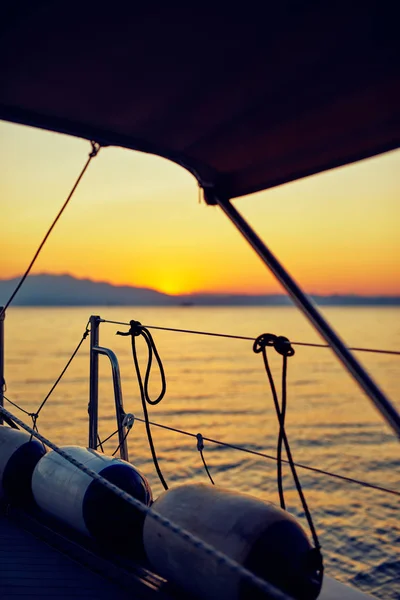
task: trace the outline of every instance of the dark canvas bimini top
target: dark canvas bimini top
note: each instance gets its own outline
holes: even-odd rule
[[[188,168],[204,186],[212,186],[225,198],[244,195],[399,147],[400,138],[399,39],[395,3],[366,0],[338,0],[333,2],[282,0],[271,2],[151,2],[37,1],[24,3],[14,0],[0,15],[0,118],[165,156]]]

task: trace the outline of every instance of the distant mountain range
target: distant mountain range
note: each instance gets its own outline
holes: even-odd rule
[[[259,306],[266,305],[275,306],[292,305],[291,299],[284,295],[195,294],[176,296],[172,296],[147,288],[128,286],[117,286],[107,283],[75,278],[69,275],[56,275],[42,274],[33,275],[28,278],[13,302],[14,306],[97,306],[106,305],[133,306],[137,305],[162,306],[188,306],[192,305],[209,306]],[[351,305],[385,305],[389,306],[400,305],[400,297],[345,295],[318,296],[312,296],[317,304],[326,306]],[[19,278],[0,280],[0,305],[4,304],[18,283]]]

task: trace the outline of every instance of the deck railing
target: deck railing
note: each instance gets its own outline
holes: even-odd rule
[[[89,441],[88,446],[93,449],[97,448],[99,444],[98,429],[98,407],[99,355],[107,356],[111,365],[118,433],[120,457],[129,462],[129,456],[127,443],[126,439],[127,435],[127,428],[124,423],[125,413],[123,405],[122,387],[118,360],[116,355],[112,350],[99,345],[99,327],[101,320],[99,316],[92,315],[90,318],[90,371],[89,404],[88,408],[89,416]]]

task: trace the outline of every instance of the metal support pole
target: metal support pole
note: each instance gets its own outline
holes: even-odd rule
[[[349,372],[355,379],[396,433],[400,438],[400,417],[396,410],[366,371],[348,349],[344,343],[319,312],[316,307],[280,263],[242,216],[230,202],[215,197],[216,202],[242,234],[262,260],[275,276],[302,312],[307,317],[323,338],[329,345]]]
[[[3,394],[5,389],[4,366],[4,330],[5,310],[3,313],[3,307],[0,307],[0,385],[1,389],[0,402],[0,406],[3,408],[4,404]],[[0,412],[0,425],[4,424],[3,423],[3,417]]]
[[[98,437],[98,390],[99,368],[99,356],[97,352],[93,351],[93,348],[97,347],[99,343],[99,332],[100,316],[90,316],[90,377],[89,400],[88,410],[89,416],[89,439],[88,444],[89,448],[96,449]]]

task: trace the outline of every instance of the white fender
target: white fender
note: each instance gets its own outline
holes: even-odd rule
[[[34,439],[26,432],[3,425],[0,425],[0,498],[7,498],[17,504],[28,505],[33,502],[31,487],[32,474],[37,463],[45,453],[45,449],[41,443]]]
[[[47,454],[37,465],[33,474],[32,487],[35,500],[43,511],[82,533],[108,543],[121,543],[132,544],[132,540],[142,538],[143,515],[138,511],[80,470],[54,451]],[[88,468],[107,479],[148,506],[152,500],[151,490],[147,481],[133,465],[120,459],[107,456],[94,450],[73,446],[61,448],[67,453]]]
[[[250,496],[203,484],[181,485],[163,493],[154,503],[153,508],[162,515],[211,545],[294,598],[315,600],[320,590],[320,582],[316,573],[315,554],[303,530],[291,515],[277,507]],[[197,598],[216,598],[222,600],[257,597],[257,588],[251,587],[238,575],[157,522],[147,514],[143,531],[145,552],[154,569],[167,579],[178,585]]]

